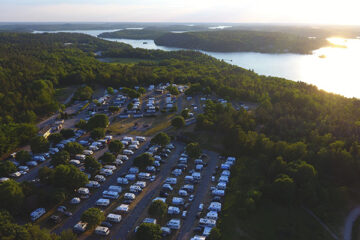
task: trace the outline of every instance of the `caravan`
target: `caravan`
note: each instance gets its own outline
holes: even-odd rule
[[[40,218],[40,217],[46,213],[46,210],[43,208],[39,208],[35,210],[36,211],[31,212],[30,217],[33,222]]]
[[[106,220],[110,221],[111,222],[119,223],[120,222],[122,218],[121,215],[111,213],[107,215]]]

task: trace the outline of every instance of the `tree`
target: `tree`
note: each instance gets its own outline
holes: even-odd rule
[[[191,158],[195,158],[199,157],[199,156],[201,153],[201,151],[199,143],[195,142],[187,144],[186,148],[186,152]]]
[[[112,95],[113,93],[114,95],[114,89],[112,87],[108,87],[107,89],[107,93]]]
[[[38,174],[40,181],[40,182],[44,183],[51,184],[54,177],[55,170],[45,166],[46,167],[44,167],[39,170]]]
[[[119,140],[113,140],[115,141],[111,141],[109,144],[109,151],[116,155],[120,153],[123,148],[123,145],[121,141]]]
[[[291,204],[293,201],[295,196],[296,186],[292,178],[285,174],[280,174],[274,181],[271,186],[271,194],[273,197],[273,199],[281,203],[286,204]]]
[[[79,169],[72,165],[59,165],[55,168],[54,172],[52,182],[54,186],[64,188],[68,190],[70,192],[76,189],[85,185],[88,181],[88,177],[82,172]]]
[[[97,128],[93,129],[90,133],[90,137],[95,140],[97,140],[105,137],[105,129],[103,128]]]
[[[74,155],[82,153],[84,149],[84,147],[80,144],[76,142],[70,142],[66,144],[64,150],[68,152],[70,155],[74,156]]]
[[[215,227],[211,229],[210,234],[207,239],[212,240],[220,240],[221,238],[221,234],[220,230],[216,227]]]
[[[170,143],[170,138],[166,133],[162,132],[160,133],[158,133],[155,137],[151,139],[151,144],[155,144],[159,145],[163,147]]]
[[[49,142],[42,136],[36,136],[31,140],[30,144],[32,152],[36,154],[37,153],[43,153],[48,151],[49,147]]]
[[[152,202],[148,210],[149,215],[153,218],[160,220],[164,219],[167,213],[168,205],[162,201],[161,200],[157,200]]]
[[[4,161],[3,160],[0,164],[0,177],[7,177],[10,176],[8,175],[17,171],[17,169],[14,163],[8,160]]]
[[[78,238],[78,236],[74,233],[73,232],[71,229],[67,229],[67,230],[62,231],[59,237],[59,240],[77,240]]]
[[[137,231],[135,236],[137,240],[160,240],[161,238],[161,233],[160,226],[156,224],[150,223],[141,223]]]
[[[111,163],[115,162],[116,158],[112,153],[106,152],[103,154],[104,155],[100,157],[101,162],[105,164]]]
[[[101,169],[101,164],[92,156],[87,156],[85,160],[84,166],[85,164],[85,169],[87,172],[91,174],[95,174],[97,172]]]
[[[185,109],[181,112],[181,116],[185,119],[187,119],[189,116],[189,111],[190,113],[189,109]]]
[[[130,102],[127,106],[127,110],[131,110],[133,107],[134,106],[133,103]]]
[[[149,166],[150,166],[154,164],[154,159],[151,155],[147,153],[143,153],[134,159],[133,165],[137,167],[142,171],[144,171],[148,165]]]
[[[48,138],[48,142],[49,141],[54,145],[55,145],[61,142],[64,138],[62,134],[60,133],[52,133],[54,134],[50,134]]]
[[[17,213],[21,210],[24,199],[24,194],[20,184],[13,180],[9,180],[0,184],[0,207],[1,209],[5,209],[11,212],[12,213]]]
[[[179,95],[180,92],[179,91],[177,87],[172,85],[171,85],[166,88],[169,92],[170,94],[175,95]]]
[[[83,119],[80,119],[78,123],[75,124],[75,128],[76,127],[80,129],[85,130],[87,126],[87,122]]]
[[[121,109],[117,106],[109,106],[109,108],[108,108],[110,112],[114,113],[119,111]]]
[[[105,218],[104,213],[98,208],[89,208],[83,213],[81,217],[81,221],[88,223],[88,228],[92,229],[93,228],[101,223]]]
[[[82,86],[84,87],[79,87],[74,94],[74,97],[72,97],[76,100],[82,100],[80,101],[86,100],[90,100],[93,94],[93,91],[91,87],[87,86]]]
[[[136,91],[141,94],[141,95],[146,93],[146,89],[143,87],[141,87]]]
[[[63,150],[54,154],[52,158],[51,159],[51,164],[56,167],[57,166],[63,164],[68,164],[70,160],[70,155],[68,151]]]
[[[92,130],[96,128],[106,128],[109,124],[109,120],[107,115],[103,114],[96,114],[95,116],[91,117],[87,123],[87,129],[91,131]]]
[[[16,161],[20,163],[21,164],[23,164],[29,161],[31,161],[32,158],[30,153],[27,151],[22,150],[16,153]]]
[[[184,127],[185,125],[185,121],[183,117],[181,116],[177,116],[171,120],[171,125],[178,129]]]
[[[60,133],[64,138],[65,139],[71,138],[76,135],[75,134],[75,133],[73,129],[62,129],[60,132]]]

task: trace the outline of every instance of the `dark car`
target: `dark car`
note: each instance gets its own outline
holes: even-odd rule
[[[53,215],[50,217],[50,221],[56,224],[61,222],[61,218],[60,217],[56,215]]]
[[[160,197],[168,197],[169,194],[168,193],[164,191],[160,191]]]
[[[220,196],[214,196],[212,200],[214,202],[221,202],[222,200]]]
[[[68,211],[67,211],[63,213],[65,214],[64,215],[69,217],[72,216],[72,213]]]
[[[202,227],[198,226],[199,227],[195,227],[193,230],[194,233],[202,233],[203,231]]]
[[[102,226],[110,228],[113,226],[110,222],[105,221],[101,223],[101,227]]]

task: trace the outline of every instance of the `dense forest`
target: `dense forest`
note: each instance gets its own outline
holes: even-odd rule
[[[101,84],[105,86],[120,87],[146,86],[150,84],[169,82],[191,84],[187,94],[203,93],[216,95],[232,101],[251,101],[260,104],[256,110],[248,112],[208,101],[204,114],[200,115],[197,120],[198,137],[203,132],[210,132],[218,137],[217,141],[223,143],[225,153],[234,155],[240,158],[232,172],[230,187],[225,200],[224,209],[219,226],[225,239],[328,239],[327,232],[321,232],[318,222],[312,222],[304,209],[310,210],[331,226],[339,227],[343,219],[341,214],[346,210],[351,200],[359,200],[360,148],[358,141],[360,134],[360,101],[321,91],[314,86],[273,77],[260,76],[253,72],[226,63],[197,52],[189,51],[168,52],[136,49],[124,44],[109,42],[81,34],[18,34],[2,33],[0,37],[0,125],[0,155],[9,152],[19,144],[26,143],[36,132],[34,125],[38,118],[58,109],[59,105],[54,96],[54,89],[74,84]],[[133,65],[109,64],[98,61],[95,54],[100,52],[102,57],[125,58],[140,58],[145,60]]]
[[[155,39],[155,44],[163,46],[174,47],[219,52],[251,52],[274,53],[293,53],[308,54],[317,49],[329,45],[325,38],[317,39],[310,39],[306,37],[286,33],[276,32],[244,31],[226,30],[220,31],[209,31],[197,32],[175,33],[168,33],[160,37]]]
[[[144,29],[142,30],[123,30],[112,32],[105,32],[100,34],[99,37],[104,38],[109,38],[128,39],[152,39],[150,40],[156,39],[161,36],[168,32],[160,30],[154,30]]]

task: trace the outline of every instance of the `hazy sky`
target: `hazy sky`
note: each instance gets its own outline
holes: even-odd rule
[[[98,21],[105,22],[127,21],[134,22],[143,22],[147,21],[156,22],[245,22],[310,23],[333,24],[360,24],[360,16],[359,12],[360,4],[360,0],[244,0],[0,0],[0,21],[4,22],[25,21],[55,21],[59,22],[82,21],[94,22]]]

